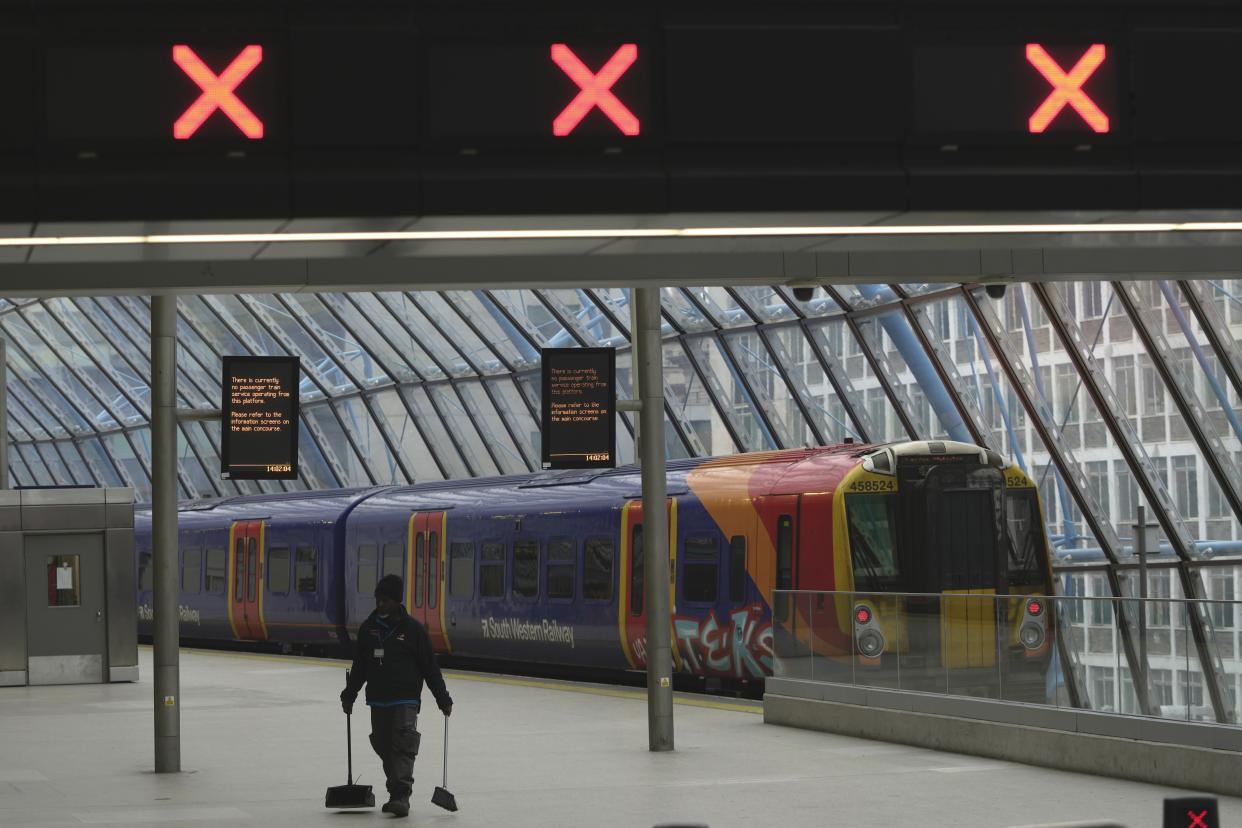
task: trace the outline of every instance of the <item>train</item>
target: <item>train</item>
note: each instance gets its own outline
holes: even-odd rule
[[[1041,693],[1054,620],[1040,603],[1053,589],[1049,549],[1035,484],[1022,470],[987,448],[951,441],[909,441],[884,444],[858,443],[669,461],[667,465],[670,623],[674,669],[680,675],[727,682],[763,682],[780,658],[871,670],[877,678],[902,672],[907,687],[922,674],[931,682],[952,666],[959,687],[974,672],[985,685],[1003,672],[1010,686]],[[373,586],[386,573],[403,577],[406,610],[425,625],[438,653],[457,659],[611,672],[646,670],[644,508],[637,466],[608,469],[546,471],[511,476],[235,497],[180,504],[178,513],[181,640],[350,653],[356,629],[374,607]],[[149,506],[136,512],[135,537],[140,637],[153,634],[152,543]],[[1010,596],[1003,611],[978,611],[951,598]]]

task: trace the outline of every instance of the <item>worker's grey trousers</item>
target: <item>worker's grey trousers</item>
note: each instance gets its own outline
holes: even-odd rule
[[[370,738],[373,749],[382,761],[390,798],[408,802],[412,792],[413,778],[413,766],[418,752],[420,736],[416,728],[417,723],[418,707],[414,705],[398,705],[390,707],[371,707],[371,718],[372,730]]]

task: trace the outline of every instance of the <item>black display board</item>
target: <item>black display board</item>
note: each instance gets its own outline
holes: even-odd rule
[[[296,479],[298,475],[298,441],[300,365],[298,356],[224,356],[223,361],[221,451],[221,477],[228,479]]]
[[[616,422],[615,348],[549,348],[542,350],[542,469],[609,468],[616,466],[615,436]]]

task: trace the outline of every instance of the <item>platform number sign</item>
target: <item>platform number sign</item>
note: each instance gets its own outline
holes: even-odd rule
[[[300,370],[299,358],[294,356],[224,356],[223,360],[221,446],[221,477],[227,479],[296,479],[298,474],[299,396]]]
[[[548,348],[542,350],[542,469],[615,468],[616,389],[615,384],[615,348]]]
[[[1216,797],[1186,797],[1168,798],[1164,799],[1163,828],[1219,828],[1218,804]]]

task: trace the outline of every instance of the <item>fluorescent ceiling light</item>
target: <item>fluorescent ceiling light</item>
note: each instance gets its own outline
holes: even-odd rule
[[[1242,232],[1242,222],[1152,222],[1148,223],[1087,223],[959,225],[849,225],[645,228],[438,230],[172,234],[97,236],[50,236],[0,237],[0,247],[103,246],[129,245],[230,244],[266,244],[330,242],[473,241],[730,237],[796,237],[1000,235],[1065,234],[1145,234],[1183,232]]]

